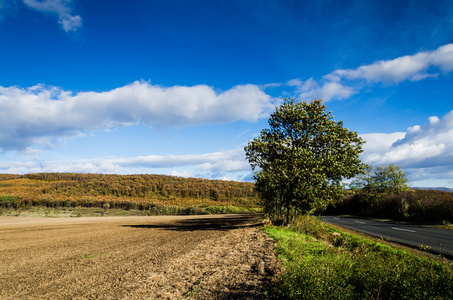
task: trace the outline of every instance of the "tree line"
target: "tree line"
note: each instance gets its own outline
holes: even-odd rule
[[[209,180],[198,178],[186,178],[174,176],[160,175],[125,175],[103,174],[58,173],[38,173],[22,175],[23,178],[52,182],[52,184],[41,189],[43,194],[62,193],[69,195],[74,194],[83,195],[104,196],[108,195],[112,196],[145,197],[156,195],[167,197],[194,198],[211,198],[214,200],[221,200],[235,198],[255,198],[256,194],[253,188],[254,184],[247,182],[241,182],[217,180]]]
[[[177,206],[186,207],[191,206],[200,207],[230,205],[241,207],[257,206],[258,196],[254,189],[254,184],[250,182],[240,182],[220,180],[212,180],[197,178],[185,178],[173,176],[148,174],[138,175],[96,174],[68,173],[34,173],[22,175],[4,174],[0,177],[0,206],[11,206],[14,202],[14,207],[24,205],[60,207],[73,207],[77,206],[102,207],[106,204],[111,208],[133,208],[146,209],[154,205],[167,206]]]

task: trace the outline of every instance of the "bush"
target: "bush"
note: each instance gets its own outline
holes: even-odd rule
[[[17,209],[21,207],[22,205],[22,203],[20,199],[16,197],[6,196],[0,196],[0,207],[6,208],[9,209]]]
[[[328,206],[324,213],[341,214],[347,214],[363,216],[390,219],[400,221],[417,222],[434,223],[441,224],[445,222],[453,223],[453,193],[437,191],[423,190],[414,190],[398,194],[386,193],[376,193],[363,191],[350,195],[345,196],[342,200],[334,204]]]
[[[232,206],[210,206],[205,208],[206,211],[211,214],[218,214],[237,213],[241,213],[245,211],[244,208],[240,207]]]

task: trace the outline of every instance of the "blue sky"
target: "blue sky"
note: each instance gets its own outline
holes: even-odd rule
[[[252,174],[242,148],[266,126],[269,115],[286,96],[305,102],[319,97],[336,117],[366,140],[362,161],[374,165],[398,164],[408,174],[412,186],[453,186],[453,1],[294,1],[260,0],[252,1],[180,0],[92,1],[78,0],[0,0],[0,172],[21,174],[35,172],[79,172],[129,174],[146,173],[235,180],[250,180]]]

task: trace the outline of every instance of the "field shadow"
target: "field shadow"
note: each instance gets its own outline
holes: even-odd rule
[[[261,283],[262,286],[257,286],[244,283],[232,286],[228,286],[229,290],[228,292],[220,292],[215,295],[215,299],[222,300],[244,299],[251,300],[261,300],[270,298],[268,294],[274,287],[274,283],[269,279]]]
[[[210,230],[223,231],[241,228],[252,227],[259,227],[263,225],[262,220],[262,215],[256,214],[246,214],[229,217],[200,218],[187,220],[176,221],[171,223],[155,223],[149,224],[127,225],[121,225],[124,227],[158,229],[180,231],[203,231]]]

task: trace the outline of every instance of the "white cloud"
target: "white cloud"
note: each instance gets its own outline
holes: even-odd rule
[[[438,49],[430,54],[430,58],[432,65],[439,67],[443,72],[449,72],[453,70],[453,44],[448,44],[438,48]]]
[[[78,15],[74,16],[67,15],[63,16],[60,16],[59,22],[63,27],[63,29],[67,32],[71,31],[75,31],[80,27],[82,26],[82,20],[80,16]]]
[[[168,168],[192,166],[199,170],[218,172],[232,172],[250,170],[250,165],[246,162],[243,148],[237,149],[204,154],[190,155],[176,155],[158,156],[154,155],[148,156],[141,156],[134,158],[112,160],[119,166],[124,167],[158,168]]]
[[[171,176],[186,177],[193,177],[193,173],[187,170],[183,170],[182,172],[180,171],[174,170],[170,172]]]
[[[432,124],[433,125],[438,123],[439,122],[439,118],[437,116],[433,116],[428,118],[429,122],[429,124]]]
[[[438,72],[432,72],[436,68],[445,73],[447,73],[453,70],[453,44],[447,44],[433,51],[423,51],[412,55],[408,55],[389,60],[382,60],[368,65],[364,65],[354,69],[338,69],[326,75],[319,82],[311,78],[305,81],[298,79],[293,79],[287,82],[286,85],[296,87],[297,98],[301,100],[312,100],[315,98],[321,99],[325,101],[346,99],[359,92],[363,87],[363,80],[368,84],[375,84],[379,83],[390,84],[397,84],[405,80],[416,81],[439,76]],[[347,84],[341,81],[348,81]]]
[[[321,99],[325,101],[336,100],[342,100],[348,98],[352,95],[356,93],[353,88],[346,86],[342,85],[339,83],[331,81],[329,82],[325,82],[321,85],[312,78],[305,81],[298,79],[294,79],[287,82],[286,85],[296,87],[297,98],[300,100],[309,101],[313,100],[314,98]]]
[[[421,140],[411,144],[404,144],[397,146],[392,147],[385,153],[378,155],[372,159],[378,164],[389,164],[393,163],[405,165],[410,166],[414,164],[418,164],[431,158],[437,158],[444,154],[447,149],[448,149],[446,145],[441,143],[439,144],[428,145],[425,141]]]
[[[72,0],[45,0],[41,1],[35,0],[23,0],[24,4],[31,8],[41,12],[46,13],[56,14],[58,17],[58,21],[66,32],[77,31],[82,25],[82,20],[80,16],[72,14],[72,9],[71,4]]]
[[[154,155],[125,158],[112,157],[77,160],[53,161],[42,161],[38,160],[23,162],[6,162],[0,163],[0,173],[6,173],[21,174],[39,172],[62,172],[95,173],[127,174],[136,173],[152,173],[157,174],[162,173],[185,177],[192,176],[214,178],[220,179],[231,178],[238,180],[244,176],[244,173],[249,173],[251,169],[245,158],[245,154],[242,148],[203,154],[185,155],[176,155],[158,156]]]
[[[425,73],[429,65],[427,62],[427,55],[423,53],[412,56],[404,56],[391,60],[383,61],[379,61],[370,65],[362,66],[356,69],[340,70],[334,71],[331,75],[351,80],[364,79],[369,82],[399,83],[404,80],[420,80],[429,76]]]
[[[296,79],[289,80],[286,84],[288,86],[292,86],[299,87],[299,88],[304,85],[304,81],[303,81],[300,79],[296,78]],[[309,82],[314,81],[311,77],[310,79],[306,81]]]
[[[406,133],[380,134],[368,134],[360,136],[367,141],[364,147],[364,151],[362,158],[365,163],[376,165],[382,165],[395,164],[403,166],[409,172],[413,179],[422,180],[427,180],[435,178],[440,179],[444,179],[451,178],[453,165],[453,110],[442,118],[434,116],[430,117],[428,123],[426,124],[409,127]]]
[[[265,84],[260,86],[262,88],[260,89],[276,88],[282,86],[282,83],[267,83],[269,84]]]
[[[453,70],[453,44],[447,44],[433,51],[425,51],[412,55],[408,55],[389,60],[378,61],[372,64],[362,66],[356,69],[342,69],[336,70],[325,76],[326,79],[339,81],[340,79],[357,80],[363,79],[369,82],[377,83],[382,82],[389,84],[396,84],[405,80],[418,81],[430,77],[435,77],[439,74],[428,72],[431,67],[436,67],[445,72],[449,72]]]
[[[322,99],[326,99],[326,101],[328,101],[332,99],[336,99],[340,100],[348,98],[352,95],[356,93],[355,92],[352,87],[345,86],[335,82],[327,82],[319,89],[319,93],[320,93]]]
[[[404,138],[405,134],[404,132],[397,132],[393,133],[377,133],[363,134],[359,136],[366,141],[363,147],[364,152],[369,155],[374,154],[378,154],[387,151],[391,147],[393,143],[400,139]]]
[[[136,82],[107,92],[82,92],[74,95],[70,92],[61,90],[55,87],[48,87],[40,85],[25,89],[18,87],[0,87],[0,148],[4,150],[23,150],[34,144],[51,145],[62,139],[78,135],[85,131],[104,129],[120,126],[128,126],[140,123],[156,128],[174,127],[229,122],[244,120],[253,122],[268,115],[274,108],[274,100],[255,85],[240,85],[223,92],[217,92],[211,87],[205,85],[164,87],[151,85],[147,82]]]

